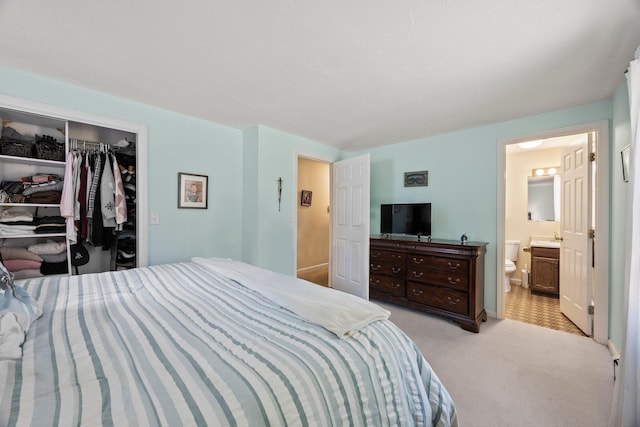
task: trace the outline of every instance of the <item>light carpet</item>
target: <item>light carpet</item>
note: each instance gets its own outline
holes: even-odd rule
[[[490,319],[481,325],[480,333],[476,334],[461,329],[457,324],[445,319],[379,301],[372,301],[391,311],[391,320],[413,339],[443,382],[456,404],[461,426],[607,426],[610,413],[613,389],[613,361],[606,346],[598,344],[592,339],[507,319],[503,320]]]

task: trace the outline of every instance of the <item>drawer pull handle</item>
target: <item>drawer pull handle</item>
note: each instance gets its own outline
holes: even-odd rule
[[[455,285],[459,284],[460,280],[461,279],[452,280],[452,278],[450,277],[448,277],[449,284],[454,285]]]
[[[416,264],[420,264],[425,260],[422,258],[418,259],[414,257],[413,258],[413,262]]]
[[[379,280],[370,279],[370,284],[373,285],[377,285],[379,284]]]
[[[416,289],[412,289],[413,294],[417,296],[422,295],[423,293],[423,291],[422,290],[416,291]]]
[[[395,274],[400,273],[402,270],[402,268],[398,267],[399,268],[392,267],[392,272]]]
[[[423,276],[423,272],[420,272],[418,273],[414,271],[412,273],[415,278],[419,278]]]
[[[372,252],[371,255],[372,258],[377,258],[379,257],[379,253],[375,252]]]
[[[456,305],[460,300],[461,299],[457,298],[454,300],[453,300],[450,296],[446,298],[448,299],[450,304],[452,305]]]
[[[401,285],[400,283],[397,283],[393,285],[394,289],[398,289]]]
[[[448,264],[449,268],[454,269],[454,270],[458,268],[459,266],[460,268],[460,263],[456,263],[455,265],[452,265],[451,262],[448,262]]]
[[[380,269],[381,267],[381,265],[377,264],[379,265],[373,266],[375,265],[371,265],[371,270],[376,271]]]

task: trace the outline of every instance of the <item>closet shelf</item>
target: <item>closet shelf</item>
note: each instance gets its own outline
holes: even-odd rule
[[[34,207],[39,208],[37,207],[50,208],[59,208],[61,204],[49,204],[29,203],[0,203],[0,207],[23,207],[27,208],[30,207]]]
[[[21,157],[6,155],[0,155],[0,160],[5,161],[21,164],[33,165],[42,166],[49,166],[64,167],[66,162],[60,161],[40,159],[35,158]]]
[[[31,239],[36,238],[59,237],[65,237],[66,239],[66,233],[39,233],[41,234],[31,233],[33,234],[13,235],[6,235],[0,234],[0,239],[22,239],[29,238]]]

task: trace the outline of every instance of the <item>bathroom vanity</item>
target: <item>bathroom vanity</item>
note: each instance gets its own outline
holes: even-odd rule
[[[486,321],[487,316],[484,307],[484,258],[487,242],[465,242],[445,240],[420,241],[414,236],[388,238],[380,236],[370,238],[370,272],[369,285],[370,297],[449,318],[459,324],[463,329],[478,333],[481,321]]]
[[[559,297],[559,257],[560,251],[559,247],[548,247],[531,245],[531,291],[546,293],[556,297]]]

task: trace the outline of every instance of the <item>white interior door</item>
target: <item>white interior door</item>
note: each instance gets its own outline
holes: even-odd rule
[[[560,310],[587,335],[592,335],[592,317],[589,313],[589,307],[592,303],[592,248],[590,244],[589,231],[592,223],[591,194],[590,188],[591,174],[589,155],[589,147],[592,147],[592,133],[588,133],[588,139],[579,145],[572,145],[563,148],[561,166],[562,180],[561,201],[562,205],[561,216],[561,227],[562,239],[560,253]]]
[[[332,165],[331,206],[331,257],[330,280],[331,286],[339,290],[368,299],[369,291],[369,246],[370,224],[370,157],[368,153],[357,157],[337,162]]]

